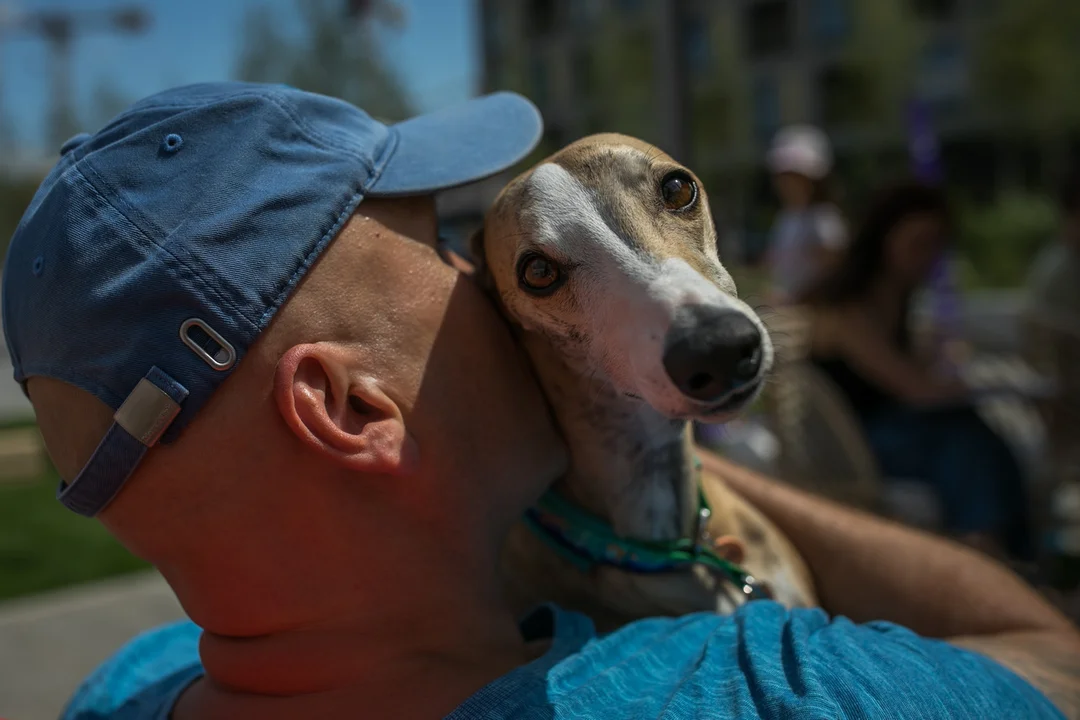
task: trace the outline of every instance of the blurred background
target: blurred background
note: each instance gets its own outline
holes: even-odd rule
[[[808,242],[833,249],[833,265],[860,240],[881,190],[910,177],[933,189],[949,207],[948,240],[903,296],[904,324],[936,370],[980,390],[972,404],[978,419],[946,420],[946,427],[980,425],[1015,458],[1027,492],[1029,550],[1014,565],[1062,606],[1080,618],[1080,457],[1073,445],[1080,431],[1080,184],[1068,182],[1080,165],[1080,4],[1072,0],[304,0],[0,0],[0,259],[27,203],[68,137],[101,127],[131,102],[167,87],[201,81],[232,79],[278,81],[350,100],[387,122],[449,105],[485,91],[508,89],[526,94],[547,119],[543,142],[522,167],[582,136],[603,130],[629,133],[657,145],[694,170],[709,192],[723,261],[772,328],[780,359],[770,391],[747,417],[724,428],[698,427],[700,442],[804,487],[936,531],[951,532],[958,501],[914,469],[895,469],[849,387],[814,354],[820,303],[778,292],[785,253],[799,250],[791,227],[819,227],[820,207],[835,228]],[[75,682],[132,632],[180,613],[166,590],[95,524],[64,512],[53,498],[55,479],[4,351],[0,347],[0,717],[54,717]],[[510,173],[439,196],[442,233],[460,248]],[[979,474],[979,453],[953,471]],[[965,486],[973,506],[982,492],[977,483]],[[72,646],[66,627],[89,638]]]

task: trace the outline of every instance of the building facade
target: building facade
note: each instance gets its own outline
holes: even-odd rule
[[[532,98],[543,111],[547,124],[544,150],[553,150],[578,137],[601,130],[625,132],[654,143],[693,168],[704,179],[727,226],[753,229],[765,227],[771,214],[762,163],[766,145],[780,125],[799,122],[815,123],[830,132],[841,164],[856,175],[860,167],[906,169],[905,111],[912,96],[927,106],[948,154],[959,152],[976,182],[986,177],[984,148],[964,149],[981,134],[979,114],[974,111],[971,64],[978,23],[985,14],[987,0],[479,0],[484,90],[514,89]]]

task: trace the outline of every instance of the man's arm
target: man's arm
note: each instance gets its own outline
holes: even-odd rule
[[[1080,718],[1080,645],[1075,636],[1067,633],[1057,634],[1043,631],[1039,632],[953,638],[948,641],[952,644],[971,650],[992,659],[1016,673],[1042,692],[1068,719]]]
[[[700,453],[705,466],[769,518],[791,541],[809,565],[822,606],[831,613],[844,615],[859,623],[879,618],[901,624],[924,636],[945,637],[1042,630],[1068,632],[1074,629],[1067,619],[1014,574],[981,554],[944,539],[857,511],[768,479],[707,452]]]
[[[824,609],[859,622],[884,619],[907,627],[923,636],[942,638],[991,658],[1022,676],[1052,700],[1069,717],[1080,717],[1080,634],[1068,619],[1002,565],[961,545],[815,497],[768,479],[704,451],[700,453],[706,468],[756,507],[783,531],[803,556],[811,572]]]

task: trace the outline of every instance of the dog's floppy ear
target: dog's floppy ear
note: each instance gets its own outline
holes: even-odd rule
[[[438,252],[444,262],[460,272],[470,277],[474,275],[476,271],[474,264],[444,243],[438,246]]]
[[[487,263],[485,251],[485,243],[484,228],[482,224],[469,238],[469,247],[470,261],[473,268],[472,277],[481,287],[490,292],[494,290],[494,281]]]
[[[484,227],[481,224],[470,236],[468,242],[468,248],[472,265],[478,271],[485,269],[486,262],[485,251]]]

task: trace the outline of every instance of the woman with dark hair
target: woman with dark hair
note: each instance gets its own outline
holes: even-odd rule
[[[863,427],[884,476],[927,482],[937,491],[944,507],[946,530],[974,546],[1028,560],[1032,554],[1023,474],[1007,444],[975,413],[968,388],[958,380],[938,376],[914,351],[909,322],[913,296],[925,282],[945,247],[952,222],[945,196],[935,189],[913,183],[892,188],[878,198],[839,264],[806,296],[813,313],[811,358],[846,396]]]

